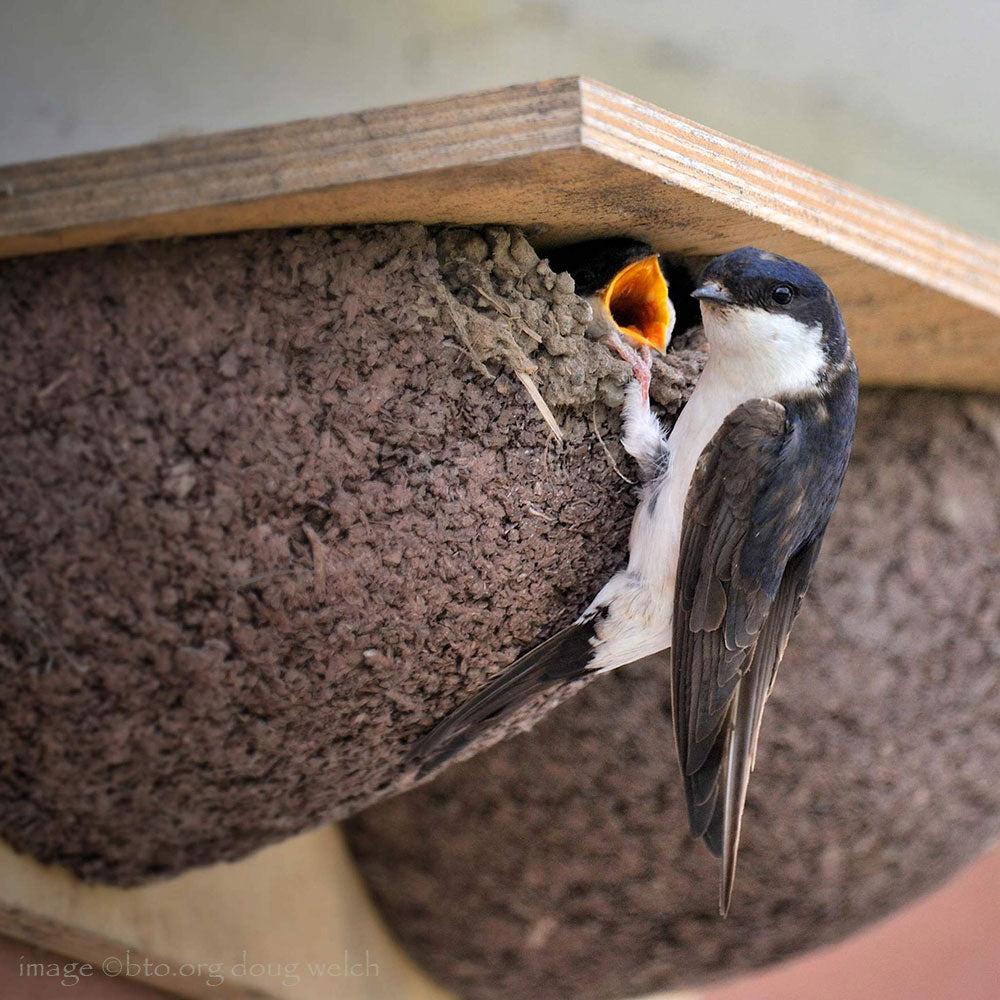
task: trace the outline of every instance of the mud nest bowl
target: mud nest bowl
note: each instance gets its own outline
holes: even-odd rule
[[[0,404],[4,434],[0,497],[0,833],[16,848],[95,880],[126,885],[242,854],[322,822],[354,815],[348,831],[361,868],[396,933],[439,980],[470,997],[607,998],[685,983],[767,961],[841,935],[931,887],[995,836],[1000,825],[999,515],[1000,406],[991,398],[871,391],[863,399],[855,460],[768,715],[748,815],[737,893],[729,920],[715,917],[715,863],[687,837],[672,752],[663,668],[651,663],[598,679],[539,724],[421,787],[355,814],[405,788],[404,745],[518,654],[572,619],[622,560],[634,499],[633,470],[617,442],[625,365],[583,335],[589,308],[516,231],[394,227],[244,234],[81,251],[0,263]],[[653,395],[668,423],[689,393],[704,357],[696,340],[681,339],[658,365]],[[550,407],[564,439],[557,441],[528,383]]]

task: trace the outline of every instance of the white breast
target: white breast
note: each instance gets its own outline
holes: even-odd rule
[[[815,391],[816,379],[824,360],[820,344],[821,328],[806,327],[787,316],[776,316],[763,310],[705,310],[706,330],[712,352],[695,390],[680,415],[669,438],[669,465],[665,474],[647,484],[633,520],[628,569],[613,577],[590,606],[608,606],[608,618],[599,630],[600,642],[592,664],[595,670],[609,669],[669,647],[675,582],[684,507],[693,472],[701,454],[730,412],[749,399]]]

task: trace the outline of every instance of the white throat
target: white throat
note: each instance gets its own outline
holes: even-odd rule
[[[717,378],[739,384],[744,399],[798,394],[815,391],[818,376],[824,364],[822,345],[822,325],[807,326],[787,314],[775,314],[763,309],[741,308],[721,308],[713,306],[703,310],[705,333],[710,345],[710,354],[706,370],[711,369],[712,381]]]

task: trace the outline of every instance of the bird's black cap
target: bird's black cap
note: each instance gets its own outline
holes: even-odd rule
[[[778,314],[790,315],[806,326],[820,325],[824,332],[824,348],[831,360],[838,360],[847,349],[846,333],[839,308],[831,291],[819,275],[804,265],[773,253],[752,247],[744,247],[714,258],[703,271],[697,287],[691,294],[695,299],[723,307],[755,308]]]

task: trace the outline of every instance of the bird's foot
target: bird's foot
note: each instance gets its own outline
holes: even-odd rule
[[[651,369],[652,355],[650,347],[645,344],[634,347],[627,343],[620,333],[616,332],[607,336],[606,344],[628,363],[632,369],[633,376],[638,384],[641,400],[644,404],[648,402],[651,377]]]
[[[622,411],[624,432],[622,443],[628,453],[638,462],[643,479],[647,480],[661,469],[662,462],[666,454],[666,439],[659,421],[650,405],[649,394],[651,375],[651,352],[648,346],[642,345],[637,348],[625,342],[617,331],[606,338],[607,345],[624,359],[632,369],[634,380],[626,386],[624,403]]]

